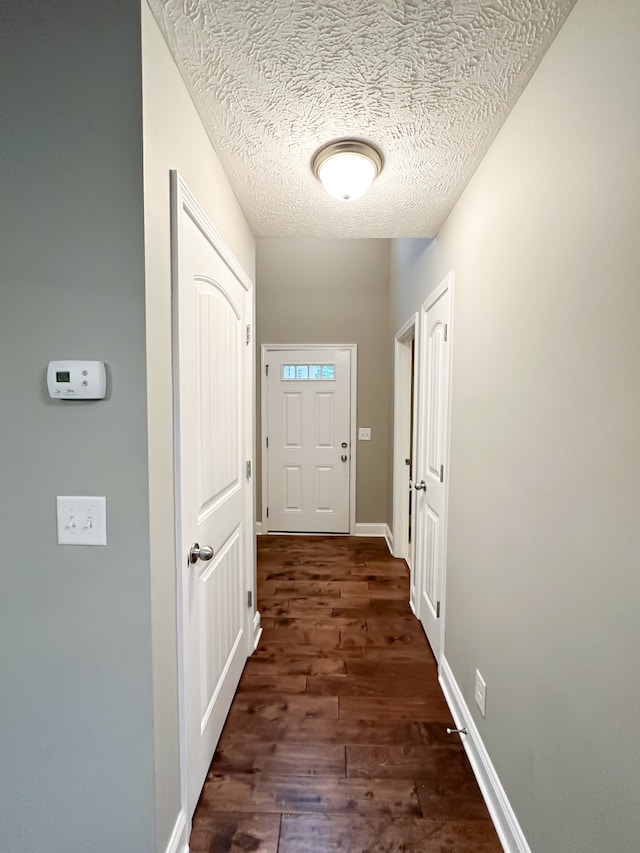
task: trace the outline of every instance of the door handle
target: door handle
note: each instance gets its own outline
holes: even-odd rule
[[[425,490],[426,492],[427,486],[424,480],[421,480],[421,481],[414,484],[414,489],[418,491]]]
[[[346,442],[342,442],[341,445],[342,448],[346,448],[348,447],[348,443]]]
[[[342,454],[341,456],[341,460],[343,463],[347,461],[348,458],[346,454]]]
[[[204,561],[210,561],[214,555],[214,549],[209,546],[201,546],[196,542],[190,547],[188,555],[188,560],[190,564],[195,564],[199,558]]]

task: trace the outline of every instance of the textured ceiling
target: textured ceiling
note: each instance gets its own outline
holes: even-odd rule
[[[150,0],[150,5],[192,93],[210,137],[256,236],[382,237],[435,235],[576,0],[249,0]],[[330,200],[310,171],[311,156],[325,142],[347,136],[371,140],[383,153],[385,164],[381,174],[364,198],[348,203]]]

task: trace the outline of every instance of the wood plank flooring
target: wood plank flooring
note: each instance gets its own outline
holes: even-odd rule
[[[245,669],[193,819],[191,853],[390,853],[394,851],[436,853],[497,853],[502,849],[458,737],[444,731],[452,721],[437,681],[436,667],[420,625],[410,612],[408,574],[404,562],[390,557],[383,539],[340,537],[261,536],[258,540],[258,601],[264,632],[258,648]]]

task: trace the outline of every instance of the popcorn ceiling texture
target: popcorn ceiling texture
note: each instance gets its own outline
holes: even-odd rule
[[[151,8],[190,89],[210,137],[256,236],[374,237],[431,236],[436,234],[576,0],[274,0],[150,0]],[[364,198],[345,204],[328,198],[309,166],[314,152],[330,140],[350,136],[371,140],[384,153],[384,169]]]

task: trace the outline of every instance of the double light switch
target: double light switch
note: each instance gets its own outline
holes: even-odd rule
[[[71,496],[57,496],[57,528],[59,544],[82,545],[107,545],[106,514],[106,497]]]

